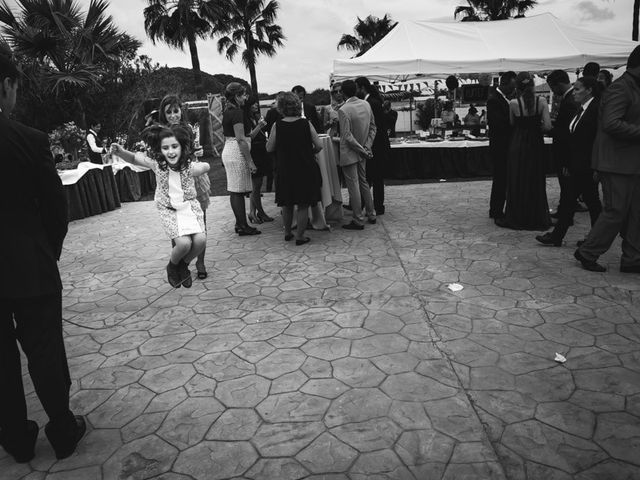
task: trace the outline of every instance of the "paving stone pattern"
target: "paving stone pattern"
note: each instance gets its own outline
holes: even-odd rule
[[[169,289],[164,272],[170,245],[160,229],[152,202],[130,203],[116,211],[72,223],[60,265],[64,286],[65,337],[72,376],[72,408],[88,420],[89,430],[74,456],[57,462],[41,431],[35,461],[22,466],[0,451],[0,478],[13,480],[182,479],[366,480],[391,479],[632,480],[640,477],[640,276],[617,272],[617,246],[603,258],[611,271],[602,275],[581,270],[572,257],[573,247],[547,248],[536,245],[532,233],[498,229],[487,219],[488,182],[389,187],[386,215],[363,232],[309,232],[313,242],[300,247],[284,242],[281,223],[263,224],[260,237],[235,237],[227,197],[213,198],[208,214],[208,280],[195,280],[192,289]],[[31,417],[43,426],[47,419],[25,374]],[[567,240],[571,246],[587,231],[587,214],[579,214]],[[268,211],[275,213],[272,194],[264,195]],[[565,365],[553,362],[556,351],[568,357]],[[465,288],[454,293],[445,287],[455,281]],[[552,202],[557,196],[554,180],[549,180]]]

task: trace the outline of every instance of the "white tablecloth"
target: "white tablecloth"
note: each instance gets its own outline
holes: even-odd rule
[[[96,164],[89,162],[80,162],[76,169],[68,170],[58,170],[58,175],[60,176],[63,185],[69,185],[77,183],[88,170],[95,169],[102,169],[108,165],[104,165]],[[114,176],[119,171],[127,167],[136,172],[143,172],[149,170],[148,168],[134,165],[126,162],[118,157],[114,157],[114,162],[108,166],[112,167]]]
[[[424,141],[416,142],[409,142],[391,143],[391,149],[402,148],[466,148],[489,147],[489,141],[487,140],[482,141],[476,140],[463,140],[457,141],[446,140],[438,142],[428,142]],[[549,137],[544,137],[545,144],[552,144],[553,140]]]

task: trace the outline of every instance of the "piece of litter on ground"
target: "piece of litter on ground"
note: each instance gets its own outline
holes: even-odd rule
[[[447,284],[447,288],[453,292],[455,292],[463,290],[464,286],[458,283],[453,283],[448,285]]]
[[[557,362],[561,363],[565,363],[567,359],[566,358],[566,357],[556,352],[554,360]]]
[[[446,179],[441,179],[443,178],[439,179],[440,182],[446,182]]]

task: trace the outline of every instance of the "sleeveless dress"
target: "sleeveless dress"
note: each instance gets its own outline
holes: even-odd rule
[[[164,229],[169,238],[173,239],[177,237],[205,232],[204,216],[203,211],[196,197],[196,190],[193,177],[190,176],[192,167],[190,164],[187,170],[175,171],[170,168],[163,170],[156,165],[154,169],[157,183],[155,195],[155,201],[161,220]]]
[[[544,142],[541,124],[541,116],[538,112],[538,100],[536,96],[535,109],[536,114],[524,116],[522,100],[518,98],[520,116],[515,116],[509,150],[507,166],[507,184],[505,222],[509,228],[527,230],[546,230],[551,224],[546,193],[546,177],[544,157]]]
[[[309,122],[305,117],[291,122],[280,120],[276,121],[276,166],[277,176],[275,200],[278,206],[308,205],[313,206],[320,200],[321,176],[312,147],[312,141]]]

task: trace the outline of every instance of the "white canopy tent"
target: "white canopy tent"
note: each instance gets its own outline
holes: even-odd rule
[[[597,35],[589,31],[564,23],[548,12],[535,16],[501,21],[448,23],[429,21],[401,22],[379,42],[362,56],[350,59],[335,60],[332,75],[334,80],[364,76],[372,80],[383,81],[391,83],[419,78],[444,78],[450,75],[461,75],[473,73],[495,73],[508,70],[538,72],[557,69],[574,70],[591,61],[599,63],[603,68],[613,68],[626,64],[627,56],[639,43],[631,41]]]

